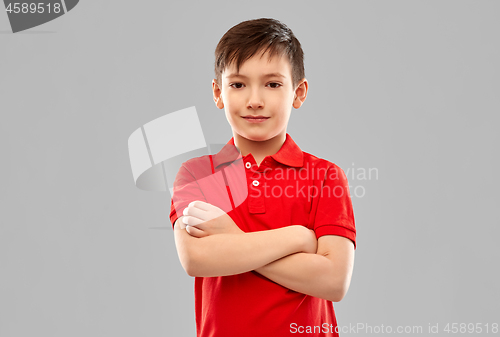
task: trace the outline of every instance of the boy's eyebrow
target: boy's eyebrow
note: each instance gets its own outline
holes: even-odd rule
[[[285,78],[287,77],[279,73],[270,73],[268,74],[262,75],[262,78],[275,77],[280,77]],[[248,79],[248,77],[235,73],[233,73],[228,75],[227,74],[226,78],[230,78],[239,77],[243,78]]]

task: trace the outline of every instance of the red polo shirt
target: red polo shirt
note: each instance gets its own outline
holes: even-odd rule
[[[268,230],[293,225],[302,225],[315,231],[317,238],[324,235],[338,235],[351,239],[355,247],[356,229],[347,179],[343,171],[333,163],[302,151],[287,132],[285,142],[276,154],[265,157],[258,167],[252,153],[242,157],[235,146],[233,138],[216,154],[191,159],[183,163],[176,177],[171,204],[170,218],[172,226],[191,201],[200,200],[213,204],[223,209],[244,232]],[[337,324],[332,302],[288,289],[254,271],[240,274],[218,277],[195,277],[195,302],[197,337],[291,336],[304,333],[308,336],[339,336],[335,331]]]

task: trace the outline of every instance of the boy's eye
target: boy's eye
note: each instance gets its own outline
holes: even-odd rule
[[[277,87],[281,86],[281,84],[274,82],[268,84],[273,88],[279,88]],[[272,86],[272,85],[276,85],[277,86]]]
[[[231,86],[230,87],[237,89],[241,88],[244,85],[241,83],[233,83],[229,85]],[[282,85],[281,84],[276,82],[272,82],[268,84],[271,88],[278,88]]]

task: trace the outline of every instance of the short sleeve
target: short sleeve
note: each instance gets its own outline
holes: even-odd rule
[[[171,201],[170,220],[173,228],[176,221],[182,214],[185,208],[193,201],[197,200],[206,201],[201,189],[192,173],[188,170],[185,164],[182,164],[176,176],[173,186],[173,191]]]
[[[347,177],[342,169],[335,164],[331,164],[327,169],[319,197],[314,226],[317,239],[324,235],[336,235],[345,237],[351,240],[356,248],[356,231],[353,210]]]

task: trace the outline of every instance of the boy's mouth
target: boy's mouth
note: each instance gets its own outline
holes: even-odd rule
[[[264,121],[270,118],[271,117],[267,117],[259,115],[260,116],[242,116],[242,118],[246,119],[248,122],[253,123],[259,123]]]

